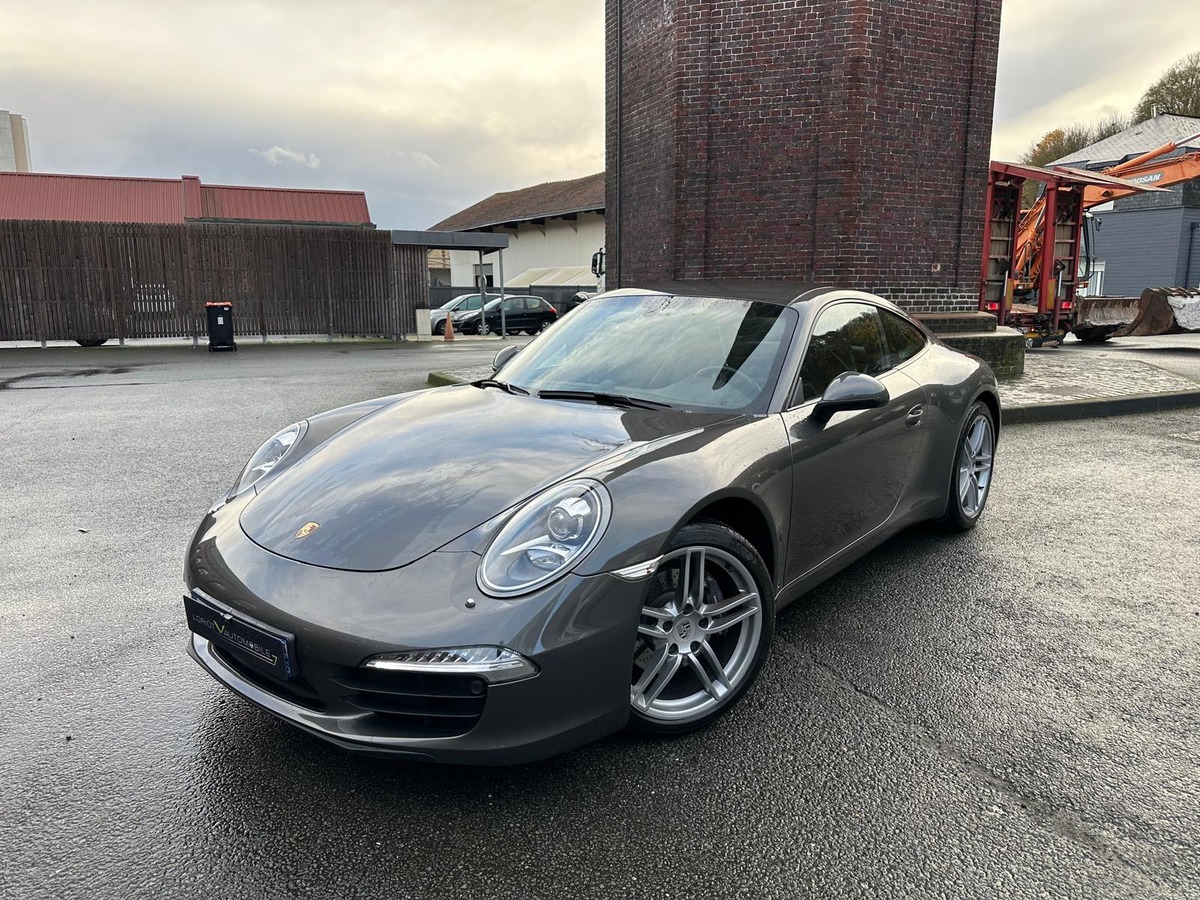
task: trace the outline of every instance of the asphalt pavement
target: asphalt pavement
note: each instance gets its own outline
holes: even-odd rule
[[[176,346],[0,351],[0,584],[0,898],[373,898],[476,897],[1085,898],[1200,897],[1200,420],[1197,410],[1009,428],[1001,435],[993,492],[981,527],[960,537],[920,528],[906,532],[780,614],[772,657],[746,701],[708,731],[666,743],[618,735],[545,763],[510,769],[439,767],[361,759],[292,730],[218,686],[186,656],[181,568],[190,532],[258,444],[276,429],[323,408],[422,386],[429,371],[483,364],[500,344],[494,339],[427,345],[248,345],[236,354],[210,354]]]

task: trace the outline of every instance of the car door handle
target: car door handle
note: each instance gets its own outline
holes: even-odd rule
[[[919,425],[921,419],[924,411],[923,405],[918,405],[911,408],[906,415],[905,420],[906,427],[914,427]]]

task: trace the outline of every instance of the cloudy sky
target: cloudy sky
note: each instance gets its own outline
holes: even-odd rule
[[[422,228],[496,191],[594,173],[603,167],[603,0],[135,0],[0,0],[0,107],[24,114],[29,124],[34,164],[41,171],[169,177],[196,173],[204,182],[365,189],[374,220],[380,226]],[[1200,14],[1191,0],[1005,0],[993,151],[998,158],[1014,158],[1047,129],[1074,121],[1092,121],[1109,112],[1127,113],[1145,88],[1168,64],[1200,47]]]

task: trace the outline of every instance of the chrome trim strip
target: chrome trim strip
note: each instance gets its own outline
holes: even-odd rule
[[[659,557],[612,571],[610,574],[627,581],[634,582],[641,580],[655,573],[664,556],[660,555]]]
[[[425,674],[476,675],[490,683],[505,683],[535,677],[539,672],[537,665],[514,651],[508,650],[515,658],[476,662],[446,662],[399,660],[375,657],[366,661],[361,667],[375,670],[411,672]]]

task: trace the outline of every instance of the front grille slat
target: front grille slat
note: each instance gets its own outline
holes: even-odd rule
[[[404,696],[417,696],[441,699],[479,699],[480,694],[472,691],[470,682],[479,680],[469,676],[433,676],[416,673],[389,673],[382,675],[373,673],[375,677],[361,677],[352,672],[330,679],[353,692],[363,692]],[[404,677],[393,680],[388,675],[398,675]],[[445,680],[450,678],[467,680],[449,682]]]
[[[482,712],[483,705],[482,698],[471,706],[464,705],[458,708],[446,706],[433,707],[411,700],[407,701],[394,696],[363,693],[346,697],[346,702],[360,709],[387,715],[405,715],[432,718],[478,719]]]
[[[350,706],[370,712],[380,723],[407,734],[427,736],[456,736],[466,733],[480,720],[486,701],[486,682],[472,675],[358,669],[342,673],[331,679],[333,683],[344,689],[341,700]]]

